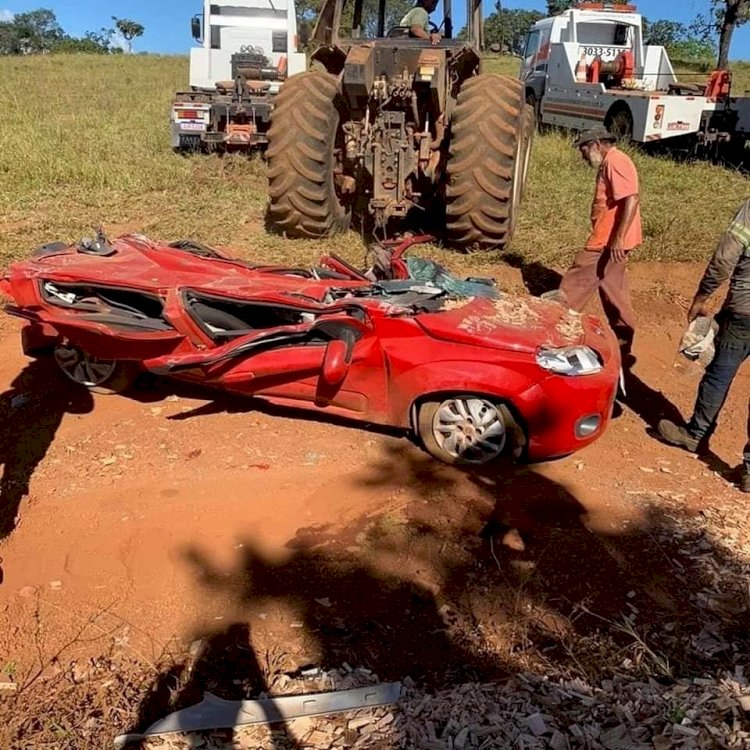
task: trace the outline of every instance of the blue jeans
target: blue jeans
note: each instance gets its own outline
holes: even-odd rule
[[[715,427],[717,418],[723,406],[732,383],[741,365],[750,355],[750,316],[740,316],[725,313],[716,341],[716,352],[712,361],[708,366],[700,384],[693,415],[687,427],[688,431],[699,440],[709,436]],[[748,407],[748,441],[744,451],[744,469],[750,473],[750,401]]]

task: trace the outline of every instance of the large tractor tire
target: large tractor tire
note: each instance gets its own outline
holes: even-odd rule
[[[533,135],[533,114],[526,104],[522,82],[508,76],[485,74],[467,80],[461,87],[451,121],[451,131],[447,169],[446,206],[448,238],[452,245],[465,252],[504,249],[512,237],[526,177]]]
[[[339,125],[337,77],[324,72],[314,71],[291,76],[282,86],[276,98],[268,134],[269,142],[267,152],[270,202],[269,219],[274,228],[290,237],[317,238],[327,236],[346,229],[349,223],[349,213],[337,195],[334,180],[334,153]]]

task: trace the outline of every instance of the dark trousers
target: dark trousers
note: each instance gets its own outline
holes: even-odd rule
[[[714,358],[707,368],[699,388],[693,415],[686,429],[695,437],[701,439],[710,435],[714,428],[719,414],[724,404],[731,385],[741,365],[750,355],[750,316],[740,316],[725,313],[715,344],[716,349]],[[748,406],[748,441],[744,450],[744,469],[750,473],[750,400]]]

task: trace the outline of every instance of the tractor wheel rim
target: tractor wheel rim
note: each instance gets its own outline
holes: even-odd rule
[[[89,387],[96,387],[106,382],[112,375],[116,366],[116,361],[98,359],[74,347],[63,345],[55,347],[54,355],[56,362],[64,374],[75,383]]]
[[[467,463],[483,464],[496,458],[503,452],[507,438],[505,424],[497,406],[489,401],[479,398],[464,397],[450,399],[443,402],[438,409],[433,420],[433,435],[441,449],[451,456]]]

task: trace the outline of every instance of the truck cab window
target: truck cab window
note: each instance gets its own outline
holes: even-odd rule
[[[279,53],[286,53],[288,46],[287,31],[272,31],[272,52]]]
[[[610,24],[590,22],[578,23],[577,30],[577,39],[580,44],[593,45],[623,45],[627,44],[628,38],[628,26],[623,24],[614,25]],[[624,35],[623,40],[618,42],[618,36]]]
[[[523,55],[524,59],[524,64],[529,65],[534,54],[537,52],[539,44],[540,32],[538,31],[533,31],[528,34]]]
[[[614,44],[618,46],[624,46],[628,44],[629,40],[629,27],[624,24],[619,24],[615,27]]]

